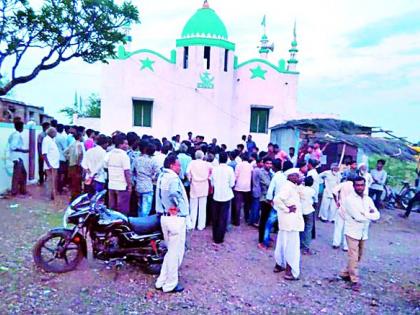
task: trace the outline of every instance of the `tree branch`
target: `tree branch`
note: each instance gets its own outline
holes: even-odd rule
[[[43,58],[41,64],[34,69],[31,74],[14,78],[8,83],[4,87],[0,88],[0,95],[5,95],[13,88],[17,85],[21,84],[26,83],[32,80],[42,71],[49,70],[54,68],[58,66],[61,62],[65,62],[73,58],[81,57],[81,54],[76,52],[70,55],[71,56],[64,57],[59,52],[59,55],[55,61],[49,64],[44,63],[51,58],[55,51],[51,50],[48,56]]]

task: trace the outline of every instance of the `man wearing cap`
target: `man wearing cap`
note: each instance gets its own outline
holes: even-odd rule
[[[304,223],[300,198],[298,188],[300,181],[299,169],[293,168],[284,172],[287,179],[278,195],[274,199],[274,207],[278,213],[279,232],[278,233],[275,254],[276,265],[273,272],[278,272],[285,271],[284,279],[289,280],[298,280],[300,272],[300,238],[299,233],[304,230]]]
[[[325,184],[325,187],[320,207],[319,216],[322,222],[326,222],[328,221],[333,222],[337,211],[337,207],[335,202],[333,198],[333,191],[336,186],[341,182],[341,177],[339,172],[339,168],[337,163],[331,163],[331,169],[323,172],[319,176],[320,179],[324,180]]]
[[[165,242],[167,243],[168,251],[165,256],[160,274],[155,285],[156,289],[166,292],[181,292],[185,289],[179,284],[178,271],[183,259],[185,248],[187,221],[189,222],[189,205],[187,195],[183,184],[179,176],[181,165],[175,154],[170,154],[165,158],[163,171],[160,174],[157,182],[156,193],[156,212],[161,218],[161,226]]]

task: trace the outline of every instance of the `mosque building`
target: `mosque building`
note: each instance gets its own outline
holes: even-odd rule
[[[295,30],[287,62],[281,59],[276,65],[266,59],[272,48],[264,31],[262,38],[258,57],[240,63],[235,51],[235,44],[229,40],[227,28],[215,11],[206,2],[194,13],[184,26],[180,38],[176,40],[176,49],[172,50],[169,57],[148,49],[128,51],[128,47],[119,47],[118,58],[104,66],[102,77],[101,102],[101,128],[106,134],[118,130],[125,132],[132,131],[157,137],[171,137],[179,133],[184,140],[189,130],[195,135],[205,136],[205,142],[217,137],[218,142],[233,146],[240,142],[241,136],[251,134],[258,145],[264,146],[270,141],[269,128],[286,120],[297,117],[297,102],[298,72],[296,55],[298,51]]]

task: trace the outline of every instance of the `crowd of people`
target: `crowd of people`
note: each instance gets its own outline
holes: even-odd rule
[[[348,264],[340,275],[344,280],[348,280],[354,290],[360,290],[358,267],[368,235],[369,222],[379,219],[379,199],[387,175],[383,167],[386,161],[378,160],[377,168],[368,173],[366,165],[350,161],[343,167],[334,162],[327,171],[319,172],[325,148],[318,143],[305,143],[296,151],[294,147],[285,152],[275,144],[269,143],[265,151],[258,148],[251,135],[243,137],[235,149],[228,151],[227,146],[214,139],[209,143],[205,142],[205,137],[188,133],[184,141],[179,134],[171,138],[157,139],[147,135],[140,136],[133,132],[125,133],[116,131],[110,137],[80,126],[65,126],[54,121],[42,125],[43,131],[38,136],[39,184],[45,185],[48,198],[54,199],[68,190],[72,200],[84,191],[92,195],[104,189],[108,190],[107,201],[108,207],[129,216],[145,217],[154,214],[161,216],[161,224],[168,250],[156,287],[166,292],[179,292],[183,290],[178,280],[178,269],[181,263],[185,248],[186,231],[202,230],[211,225],[214,245],[218,246],[225,241],[225,234],[241,224],[246,224],[259,230],[256,244],[262,251],[274,247],[275,266],[274,273],[283,272],[286,280],[299,280],[301,256],[317,254],[310,246],[316,235],[315,226],[317,216],[323,223],[334,222],[334,234],[330,237],[333,249],[343,248],[348,254]],[[14,123],[16,131],[9,137],[9,145],[14,165],[12,194],[26,193],[26,173],[22,158],[28,151],[23,145],[22,135],[23,123],[18,121]],[[273,231],[277,232],[276,243],[271,237]]]

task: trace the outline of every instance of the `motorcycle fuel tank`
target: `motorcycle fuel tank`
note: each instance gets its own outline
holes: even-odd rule
[[[98,223],[100,225],[107,226],[128,223],[128,218],[123,214],[119,212],[113,210],[107,209],[100,214],[100,217]]]

